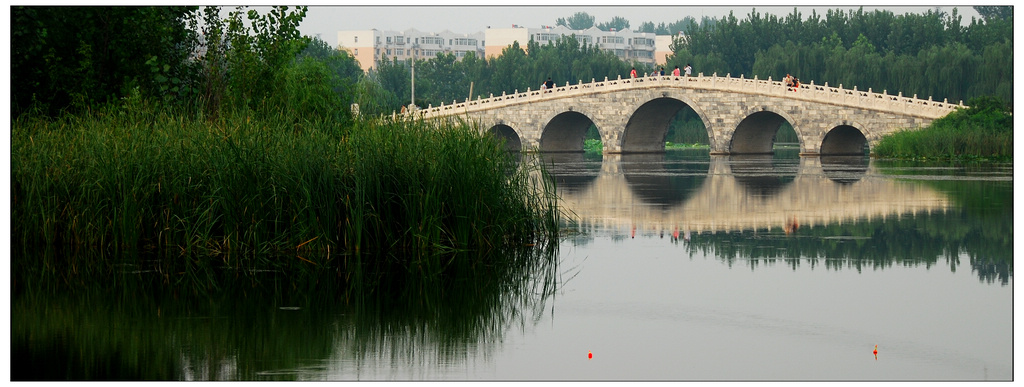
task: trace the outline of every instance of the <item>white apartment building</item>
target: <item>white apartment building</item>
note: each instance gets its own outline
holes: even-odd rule
[[[435,57],[440,53],[452,53],[460,60],[468,53],[473,53],[479,58],[483,58],[484,53],[483,48],[484,33],[468,34],[458,34],[447,30],[439,33],[427,33],[412,29],[401,31],[382,31],[374,29],[362,30],[338,31],[339,48],[350,51],[365,72],[375,65],[376,60],[382,57],[389,59],[405,60],[414,58],[419,59],[430,59]]]
[[[361,30],[338,31],[339,48],[350,51],[365,71],[373,67],[376,60],[382,57],[401,60],[414,58],[423,59],[433,58],[439,53],[453,53],[459,60],[471,51],[479,58],[499,56],[503,49],[517,42],[525,50],[531,39],[543,46],[564,36],[573,36],[583,45],[594,45],[603,50],[612,52],[622,60],[657,65],[665,63],[673,37],[629,31],[603,31],[594,27],[584,30],[572,30],[564,26],[544,26],[540,28],[530,28],[514,25],[510,28],[488,28],[485,32],[472,34],[458,34],[447,30],[439,33],[426,33],[411,29],[401,32],[397,31]]]
[[[528,43],[531,39],[542,45],[558,39],[562,36],[573,36],[583,45],[594,45],[600,49],[614,53],[617,57],[625,61],[633,61],[653,65],[657,63],[657,54],[656,37],[654,33],[642,33],[625,30],[621,31],[603,31],[595,27],[584,30],[572,30],[564,26],[545,26],[541,28],[529,28],[515,25],[511,28],[490,28],[485,31],[485,56],[492,57],[500,55],[503,49],[517,40],[521,48],[526,49]]]

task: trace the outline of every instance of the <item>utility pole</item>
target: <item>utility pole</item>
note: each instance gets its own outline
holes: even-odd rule
[[[409,109],[411,113],[416,105],[416,54],[417,48],[416,50],[416,45],[413,45],[413,73],[411,82],[412,86],[412,91],[410,96],[409,105]]]

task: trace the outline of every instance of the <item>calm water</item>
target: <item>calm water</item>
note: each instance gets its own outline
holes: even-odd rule
[[[540,269],[524,293],[490,295],[484,307],[473,307],[472,294],[419,308],[393,306],[341,307],[329,302],[288,303],[228,297],[186,306],[172,296],[126,295],[114,298],[80,295],[12,299],[12,375],[13,379],[256,380],[577,380],[786,381],[1013,380],[1012,164],[969,166],[871,161],[865,158],[839,159],[798,158],[789,151],[766,157],[712,157],[700,150],[641,156],[547,155],[564,203],[577,216],[567,226],[572,232],[559,246],[556,265]]]

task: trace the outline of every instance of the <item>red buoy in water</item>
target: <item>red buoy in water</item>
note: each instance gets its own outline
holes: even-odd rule
[[[593,356],[591,352],[589,350],[588,352],[588,359],[592,359]]]

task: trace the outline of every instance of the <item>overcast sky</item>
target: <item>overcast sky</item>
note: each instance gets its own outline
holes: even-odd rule
[[[359,5],[347,6],[311,5],[300,29],[304,35],[318,36],[333,47],[337,45],[337,31],[370,29],[403,31],[412,28],[425,32],[437,32],[448,30],[457,33],[471,33],[482,32],[489,26],[493,28],[508,28],[514,24],[534,28],[546,25],[555,25],[558,18],[568,18],[578,12],[585,12],[595,18],[595,24],[609,21],[616,16],[625,17],[630,23],[630,27],[635,29],[645,22],[662,23],[671,23],[689,16],[699,20],[704,16],[721,18],[731,11],[742,21],[753,9],[762,14],[773,14],[783,17],[791,13],[795,6],[805,19],[814,10],[822,17],[828,9],[856,10],[860,5],[834,5],[821,1],[807,5],[763,6],[742,4],[723,6],[696,5],[692,6],[666,5],[664,1],[645,2],[640,0],[633,3],[650,5],[625,6],[621,5],[586,5],[560,1],[558,6],[538,5],[500,6],[456,5],[460,3],[411,3],[424,5],[404,5],[376,2],[385,6]],[[916,5],[912,2],[906,2],[899,6],[883,7],[864,5],[866,11],[882,8],[892,10],[895,14],[914,13],[923,13],[937,6],[944,12],[950,13],[955,6],[966,23],[978,16],[970,2],[949,3],[939,0],[927,5]],[[618,3],[597,2],[597,4],[622,4]],[[730,4],[727,0],[715,4]],[[486,4],[482,1],[471,4]],[[532,0],[522,4],[532,4]]]

